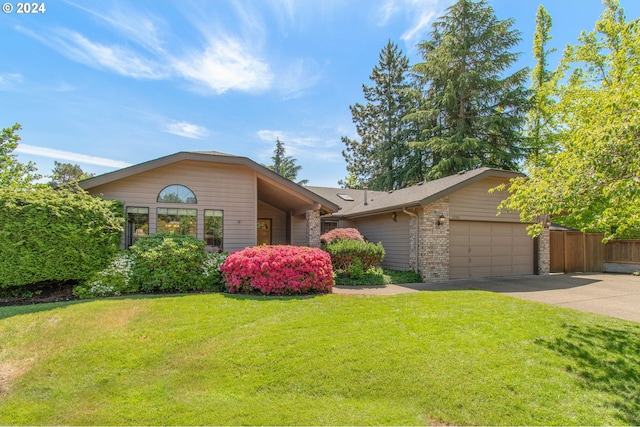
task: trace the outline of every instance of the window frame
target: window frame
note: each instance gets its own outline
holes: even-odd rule
[[[171,184],[164,187],[158,194],[156,200],[157,203],[163,203],[186,204],[197,204],[197,198],[194,192],[188,187],[184,185],[180,184]],[[188,191],[192,197],[188,197],[184,198],[184,200],[176,201],[164,200],[160,199],[165,191],[169,191],[172,187],[176,187],[176,189],[184,189]],[[166,195],[173,194],[182,199],[181,195],[177,191],[174,193],[169,193]],[[192,198],[193,201],[189,201]]]

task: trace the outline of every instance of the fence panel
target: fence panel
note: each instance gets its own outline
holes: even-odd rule
[[[587,272],[601,272],[605,270],[604,261],[604,246],[602,242],[603,237],[603,233],[585,233],[577,231],[557,230],[552,230],[550,233],[550,270],[552,273]]]
[[[604,258],[605,262],[640,264],[640,240],[611,240],[606,244]]]

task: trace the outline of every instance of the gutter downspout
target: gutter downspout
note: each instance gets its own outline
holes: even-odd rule
[[[419,225],[418,215],[416,213],[408,211],[404,206],[402,210],[402,212],[416,219],[416,225],[415,248],[415,265],[414,270],[416,273],[420,273],[419,268],[419,238],[420,234]]]

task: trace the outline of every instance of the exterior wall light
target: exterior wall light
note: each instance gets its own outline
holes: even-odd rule
[[[438,219],[436,224],[439,226],[444,224],[446,220],[446,219],[444,215],[445,214],[441,214]]]

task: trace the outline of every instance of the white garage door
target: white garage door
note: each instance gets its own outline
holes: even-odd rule
[[[486,277],[534,274],[534,246],[533,239],[526,233],[526,225],[514,223],[502,223],[450,221],[450,278]]]

